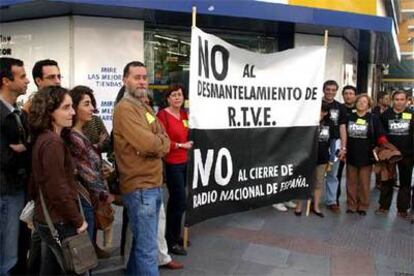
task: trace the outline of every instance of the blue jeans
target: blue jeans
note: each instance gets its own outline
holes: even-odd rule
[[[340,161],[338,158],[335,162],[336,149],[335,144],[336,144],[336,140],[331,140],[330,145],[330,162],[333,162],[331,170],[326,174],[326,205],[330,205],[337,204],[337,194],[338,186],[339,182],[337,176]]]
[[[89,237],[93,244],[94,244],[95,239],[95,224],[94,209],[81,195],[81,198],[80,196],[82,208],[85,216],[85,219],[88,224],[88,226],[87,230]]]
[[[1,195],[0,198],[0,275],[9,275],[9,271],[13,268],[17,261],[18,257],[18,246],[19,224],[19,217],[24,206],[25,195],[24,190],[20,192],[12,195]]]
[[[182,216],[186,208],[186,167],[187,169],[186,163],[182,164],[166,164],[166,171],[167,185],[169,193],[169,197],[167,206],[166,219],[166,237],[169,249],[179,243],[181,235]]]
[[[159,211],[161,203],[161,188],[152,188],[148,189],[136,190],[133,192],[123,195],[123,203],[126,208],[129,221],[129,226],[133,234],[133,242],[129,259],[126,271],[126,275],[144,275],[146,276],[159,275],[157,259],[158,250],[157,237]]]

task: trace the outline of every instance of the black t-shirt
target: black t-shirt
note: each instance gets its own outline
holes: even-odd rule
[[[335,100],[333,101],[334,102],[328,103],[330,111],[329,112],[326,117],[331,121],[332,125],[331,135],[331,139],[339,139],[340,137],[339,126],[343,124],[346,124],[347,120],[347,111],[344,105]]]
[[[328,163],[329,159],[329,149],[331,134],[331,124],[329,120],[323,119],[320,123],[319,127],[318,146],[318,159],[317,164],[323,164]]]
[[[345,105],[344,105],[346,109],[347,115],[348,117],[352,114],[356,112],[355,106],[349,107]]]
[[[384,131],[381,124],[379,117],[374,114],[368,113],[361,117],[356,113],[349,115],[347,126],[347,163],[353,166],[357,167],[366,166],[372,164],[372,149],[375,147],[378,136],[384,135]]]
[[[398,148],[404,156],[413,155],[414,151],[414,114],[408,109],[400,113],[396,113],[392,108],[388,108],[381,116],[381,120],[389,142]]]

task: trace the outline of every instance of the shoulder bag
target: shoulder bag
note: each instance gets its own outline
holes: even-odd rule
[[[45,218],[52,235],[57,244],[61,247],[62,251],[64,267],[65,271],[72,271],[78,274],[84,273],[93,268],[97,266],[98,262],[95,250],[89,237],[86,231],[82,233],[69,237],[65,238],[61,241],[59,237],[59,234],[53,224],[46,206],[41,189],[39,189],[41,203]],[[84,219],[83,210],[78,195],[78,200],[81,214]]]

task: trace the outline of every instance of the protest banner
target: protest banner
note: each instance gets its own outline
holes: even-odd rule
[[[313,183],[313,175],[316,164],[318,126],[322,94],[326,48],[322,46],[303,47],[270,54],[255,53],[236,47],[193,26],[191,42],[190,86],[190,112],[189,125],[194,147],[190,154],[188,174],[188,206],[186,216],[186,225],[190,226],[209,218],[268,205],[293,199],[310,199]]]

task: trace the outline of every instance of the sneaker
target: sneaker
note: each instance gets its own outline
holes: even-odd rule
[[[292,201],[289,201],[284,203],[285,207],[293,209],[295,209],[297,205],[296,203]]]
[[[169,253],[176,255],[180,255],[185,256],[187,255],[187,252],[181,245],[177,244],[175,245],[170,248],[169,249]]]
[[[283,203],[279,203],[277,204],[273,204],[272,207],[279,211],[283,212],[287,212],[288,210],[284,204]]]
[[[172,260],[170,262],[166,264],[161,266],[163,268],[174,270],[183,269],[184,265],[176,261]]]

